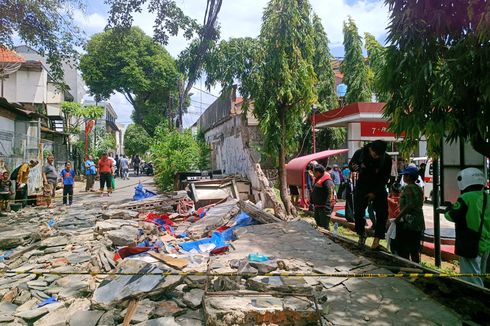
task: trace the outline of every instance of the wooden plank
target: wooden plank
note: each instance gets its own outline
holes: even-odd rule
[[[243,201],[239,201],[238,205],[241,210],[250,215],[250,217],[263,224],[274,223],[282,222],[282,220],[275,216],[260,209],[252,203]]]
[[[180,270],[184,268],[188,265],[188,261],[186,259],[182,258],[175,258],[168,255],[163,254],[150,251],[149,252],[150,256],[151,256],[168,265],[169,266],[176,268]]]
[[[134,299],[129,302],[127,310],[123,322],[123,326],[129,326],[132,319],[136,310],[138,304],[138,300],[136,299]]]

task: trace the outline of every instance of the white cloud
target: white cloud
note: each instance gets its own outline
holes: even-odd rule
[[[82,11],[78,9],[73,11],[73,18],[76,23],[83,29],[91,31],[102,31],[107,23],[107,18],[103,15],[98,13],[94,13],[87,15]]]

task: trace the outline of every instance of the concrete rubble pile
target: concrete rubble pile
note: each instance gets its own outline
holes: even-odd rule
[[[399,324],[400,316],[396,314],[403,306],[406,324],[420,324],[433,317],[430,323],[457,324],[458,317],[403,281],[394,279],[366,280],[326,277],[307,277],[313,273],[358,272],[384,272],[366,259],[357,257],[323,236],[306,222],[283,222],[250,203],[230,198],[223,202],[202,207],[195,211],[185,193],[180,192],[124,204],[102,207],[87,203],[51,210],[29,208],[18,213],[7,213],[0,217],[0,269],[6,272],[0,279],[0,324],[17,325],[130,325],[318,325],[320,320],[326,325],[377,321],[381,324]],[[282,273],[298,273],[306,276],[286,277]],[[378,309],[386,309],[382,317]]]

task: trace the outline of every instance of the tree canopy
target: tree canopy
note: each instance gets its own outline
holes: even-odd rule
[[[46,55],[47,62],[50,66],[51,77],[58,83],[62,83],[63,77],[63,72],[62,65],[64,61],[68,61],[72,62],[78,58],[78,54],[76,47],[81,46],[83,42],[82,34],[78,27],[73,23],[73,17],[72,12],[74,8],[82,9],[82,0],[45,0],[43,1],[0,1],[0,11],[1,15],[0,24],[0,46],[12,47],[15,37],[19,38],[42,55]]]
[[[61,109],[65,116],[65,121],[68,132],[74,134],[80,134],[80,128],[82,124],[87,120],[96,120],[102,118],[104,113],[104,108],[96,105],[84,106],[77,102],[65,102],[67,101],[61,103]]]
[[[343,82],[348,86],[345,98],[347,103],[362,102],[366,102],[371,101],[371,87],[369,82],[368,69],[362,53],[362,40],[358,32],[358,29],[353,19],[350,16],[347,21],[345,21],[343,26],[345,55],[341,65],[341,70],[344,75]]]
[[[127,127],[124,136],[124,150],[126,154],[130,156],[137,155],[143,155],[149,150],[152,140],[144,128],[137,124],[132,124]]]
[[[385,49],[376,39],[373,35],[369,33],[365,33],[365,47],[367,51],[368,56],[367,60],[370,71],[370,83],[376,96],[378,101],[382,102],[386,102],[389,97],[387,93],[381,90],[379,83],[380,75],[385,65]]]
[[[390,118],[392,129],[398,133],[405,132],[405,143],[409,146],[414,146],[422,135],[427,136],[429,153],[434,156],[440,154],[443,136],[449,141],[457,139],[469,140],[476,151],[488,157],[490,156],[489,132],[490,128],[490,21],[490,5],[485,1],[444,0],[426,1],[386,0],[391,12],[388,39],[389,45],[386,51],[386,62],[380,80],[384,91],[391,95],[384,112]]]
[[[314,68],[318,81],[317,85],[318,101],[319,107],[321,111],[329,110],[338,107],[338,101],[336,93],[336,80],[331,61],[333,57],[332,56],[329,49],[329,41],[324,29],[320,18],[317,14],[313,14],[312,22],[314,30]]]
[[[173,93],[176,98],[179,76],[175,62],[168,52],[160,45],[156,43],[139,28],[134,27],[128,30],[117,30],[111,29],[93,36],[86,45],[87,53],[81,57],[80,66],[83,76],[93,95],[99,100],[108,98],[115,92],[121,92],[132,105],[134,109],[133,117],[135,122],[141,124],[151,136],[154,132],[156,126],[165,119],[170,103],[169,99]]]

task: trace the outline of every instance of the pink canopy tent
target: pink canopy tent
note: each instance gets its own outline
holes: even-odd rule
[[[324,159],[333,156],[341,154],[348,152],[348,149],[338,149],[336,150],[328,150],[296,158],[287,163],[286,169],[287,177],[287,181],[288,185],[294,185],[299,187],[301,191],[300,191],[303,204],[305,201],[305,171],[308,164],[312,161],[316,161]]]

